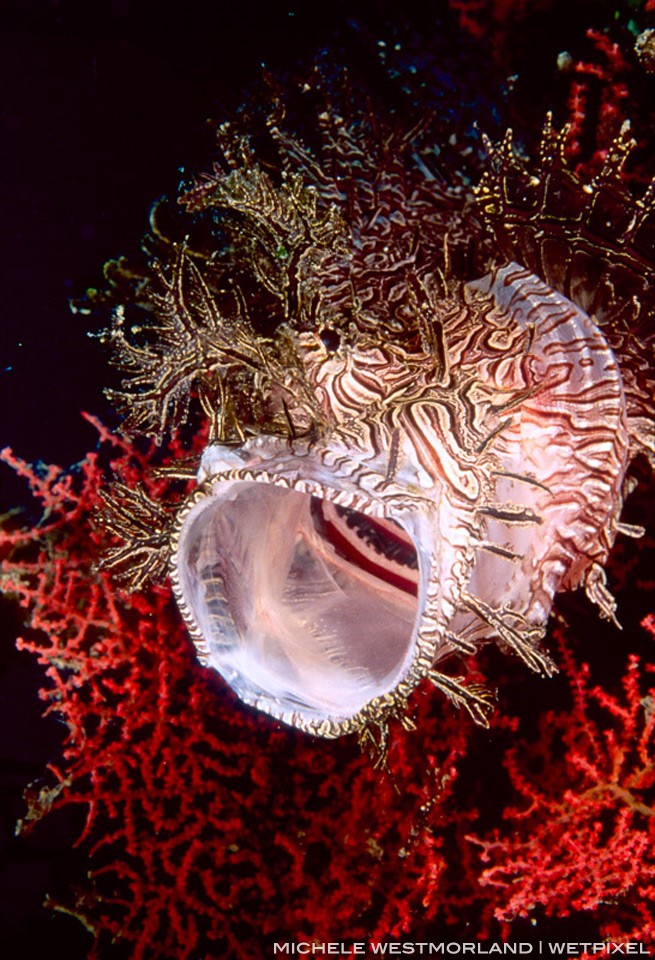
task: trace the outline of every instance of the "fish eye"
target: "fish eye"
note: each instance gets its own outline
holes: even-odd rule
[[[335,330],[327,328],[323,328],[319,335],[322,342],[326,349],[331,352],[336,352],[339,348],[341,341],[340,335]]]

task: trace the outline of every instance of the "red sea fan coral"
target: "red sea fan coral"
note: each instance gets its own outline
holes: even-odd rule
[[[449,5],[458,18],[461,28],[477,39],[484,37],[490,33],[495,46],[502,45],[508,22],[525,20],[529,13],[533,14],[539,9],[548,8],[548,0],[542,0],[536,3],[528,4],[523,0],[449,0]]]
[[[351,744],[318,751],[314,742],[236,708],[226,689],[217,690],[208,671],[199,671],[166,589],[128,598],[116,590],[106,574],[92,569],[88,529],[89,514],[98,507],[99,457],[91,454],[74,473],[51,468],[43,478],[5,450],[3,458],[27,478],[46,511],[42,528],[3,534],[3,583],[30,611],[30,632],[18,645],[36,655],[46,669],[45,701],[66,722],[69,734],[60,767],[50,766],[47,781],[30,789],[24,829],[59,807],[78,803],[85,811],[85,827],[78,841],[90,856],[89,886],[56,907],[78,916],[96,935],[99,956],[112,938],[132,944],[133,956],[191,957],[200,946],[228,956],[259,957],[267,940],[292,936],[326,938],[338,927],[357,938],[371,931],[397,936],[409,930],[413,911],[419,908],[425,923],[441,909],[437,892],[447,867],[442,850],[461,815],[446,811],[471,725],[458,716],[434,714],[428,697],[421,702],[424,753],[417,764],[416,744],[399,737],[387,757],[393,776],[378,769]],[[112,444],[113,468],[134,481],[144,458],[100,430],[105,445]],[[95,548],[105,539],[101,528],[91,534]]]
[[[620,45],[610,39],[608,35],[590,29],[587,34],[593,45],[589,60],[581,59],[570,65],[571,76],[568,103],[570,130],[568,153],[571,158],[579,159],[585,153],[585,163],[580,165],[578,172],[597,172],[601,167],[607,153],[606,145],[617,135],[628,118],[630,89],[627,80],[632,69],[622,52]],[[593,133],[595,149],[591,157],[589,149],[584,149],[582,141],[590,136],[590,116],[594,116]],[[590,109],[591,98],[599,100],[595,110]]]
[[[550,916],[565,916],[574,911],[599,911],[605,916],[600,931],[610,939],[633,938],[652,944],[655,940],[655,925],[650,906],[655,899],[655,788],[655,705],[652,665],[641,666],[638,656],[630,656],[620,695],[610,694],[591,683],[589,666],[577,664],[560,641],[561,657],[573,697],[573,709],[562,713],[547,711],[540,719],[538,736],[528,744],[522,738],[508,750],[504,762],[518,799],[503,813],[508,825],[491,840],[473,840],[482,846],[481,862],[491,864],[482,871],[479,883],[494,890],[496,918],[507,921],[532,915],[539,906]]]
[[[112,942],[123,944],[133,957],[266,956],[274,940],[438,938],[449,930],[512,936],[512,918],[591,914],[604,935],[652,942],[655,924],[648,901],[653,891],[653,692],[633,657],[621,689],[608,694],[590,681],[588,668],[576,664],[563,626],[557,629],[573,707],[545,712],[535,738],[527,714],[521,722],[498,719],[490,735],[477,729],[469,718],[428,694],[414,698],[414,732],[394,727],[384,769],[359,752],[351,740],[321,743],[236,706],[233,695],[197,665],[166,589],[128,598],[91,565],[89,542],[101,548],[107,534],[88,523],[99,504],[100,456],[92,453],[76,471],[35,471],[5,451],[2,458],[27,478],[45,510],[42,526],[2,534],[2,581],[30,612],[30,630],[19,646],[37,656],[47,670],[43,694],[47,708],[65,719],[69,732],[61,763],[30,789],[23,831],[53,811],[77,804],[85,815],[78,845],[89,858],[89,877],[55,906],[80,918],[97,939],[92,957],[107,956]],[[147,458],[101,429],[103,459],[132,484],[140,479]],[[504,743],[508,786],[494,773],[494,788],[509,798],[503,817],[492,815],[490,832],[479,831],[479,815],[489,824],[489,782],[481,759],[489,750],[497,763]]]

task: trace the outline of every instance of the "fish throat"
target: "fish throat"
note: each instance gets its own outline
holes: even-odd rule
[[[397,521],[372,518],[362,513],[316,497],[311,497],[311,513],[315,528],[338,556],[396,588],[414,596],[418,594],[418,559],[416,549]]]
[[[400,684],[415,656],[415,637],[419,615],[419,557],[411,538],[397,520],[382,517],[380,504],[348,491],[299,483],[300,490],[286,487],[283,468],[276,477],[254,482],[242,474],[210,481],[183,518],[184,553],[174,572],[175,589],[204,661],[216,667],[244,701],[295,725],[323,734],[326,716],[344,732],[356,714]],[[335,500],[357,500],[352,507]]]

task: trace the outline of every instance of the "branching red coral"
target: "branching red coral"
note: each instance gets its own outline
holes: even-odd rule
[[[547,0],[530,4],[523,0],[449,0],[449,6],[457,14],[460,28],[477,40],[492,33],[494,45],[498,46],[502,41],[502,33],[508,21],[521,21],[537,9],[547,6]]]
[[[439,889],[446,866],[443,849],[457,820],[468,816],[447,809],[472,724],[446,707],[442,716],[432,697],[419,698],[421,737],[398,734],[390,747],[387,772],[376,768],[354,743],[322,743],[278,727],[236,705],[232,695],[196,664],[190,644],[164,588],[140,596],[124,596],[91,561],[105,535],[88,521],[98,503],[99,457],[93,454],[73,473],[52,468],[42,476],[5,451],[2,457],[24,475],[43,504],[47,521],[34,531],[3,533],[2,581],[30,611],[30,633],[18,643],[45,665],[48,682],[41,696],[66,721],[69,731],[61,768],[51,767],[47,781],[32,788],[24,828],[62,805],[82,804],[87,814],[79,842],[91,856],[90,887],[58,907],[78,915],[97,934],[99,956],[111,938],[132,942],[135,956],[167,956],[186,957],[207,944],[225,956],[260,957],[263,938],[295,936],[325,938],[341,927],[350,936],[405,934],[418,915],[425,925],[440,911]],[[112,444],[114,469],[134,482],[145,458],[100,430],[104,445]]]
[[[599,170],[607,154],[607,146],[616,138],[629,114],[629,85],[627,81],[631,69],[622,52],[621,47],[606,34],[590,28],[586,33],[593,45],[593,59],[579,60],[573,64],[568,103],[568,112],[570,127],[567,152],[570,158],[580,160],[584,156],[586,161],[578,167],[578,173],[587,176]],[[589,135],[593,117],[594,143],[593,150],[583,147],[583,142]],[[598,96],[598,103],[594,111],[589,108],[592,91]]]
[[[103,447],[73,471],[31,469],[5,450],[2,457],[27,478],[44,507],[44,523],[24,532],[6,529],[0,541],[2,585],[17,595],[31,617],[29,634],[18,643],[47,668],[43,700],[66,722],[69,732],[61,763],[29,791],[23,830],[58,808],[79,804],[85,815],[78,845],[89,857],[89,880],[54,906],[78,916],[96,934],[95,956],[105,956],[111,941],[128,943],[134,957],[191,957],[204,950],[214,955],[260,958],[273,940],[300,939],[435,937],[434,930],[463,930],[474,916],[478,935],[510,935],[512,918],[594,911],[601,935],[654,941],[655,860],[653,854],[655,773],[652,671],[632,657],[620,693],[607,693],[591,681],[589,668],[577,666],[559,626],[560,656],[571,691],[572,709],[544,713],[537,737],[527,737],[518,721],[498,717],[491,739],[440,699],[418,695],[415,703],[417,731],[394,730],[385,768],[379,768],[350,741],[319,742],[246,711],[226,688],[198,666],[165,588],[132,597],[121,593],[91,561],[107,533],[91,523],[104,461],[131,483],[142,480],[147,458],[99,427]],[[492,753],[509,741],[504,761],[513,793],[501,823],[488,833],[473,834],[489,786],[476,764],[460,787],[460,772],[473,738],[479,751],[482,737]]]
[[[655,899],[655,742],[655,688],[652,684],[653,666],[642,667],[637,656],[630,656],[620,695],[611,694],[591,683],[589,666],[577,664],[564,644],[561,626],[558,631],[561,662],[569,682],[573,701],[572,710],[562,713],[550,711],[541,716],[538,736],[528,745],[522,738],[506,752],[505,765],[519,800],[505,810],[507,825],[491,839],[469,838],[481,847],[481,860],[488,865],[481,874],[480,883],[495,890],[496,918],[505,921],[532,915],[539,906],[548,916],[565,916],[574,911],[590,911],[611,903],[602,933],[615,938],[629,937],[651,943],[655,941],[655,924],[646,905]]]

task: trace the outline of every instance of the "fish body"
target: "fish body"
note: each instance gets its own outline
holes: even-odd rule
[[[135,301],[151,318],[136,334],[128,330],[122,301],[107,336],[126,375],[122,390],[112,393],[126,413],[126,427],[160,437],[187,422],[194,405],[208,424],[209,438],[189,497],[171,508],[125,490],[109,498],[109,530],[123,538],[105,562],[136,585],[168,563],[175,595],[202,662],[222,675],[243,700],[283,721],[318,735],[337,736],[403,716],[408,697],[425,677],[485,724],[490,697],[446,666],[452,654],[464,659],[491,640],[542,673],[555,671],[542,642],[556,593],[582,586],[605,618],[616,619],[603,568],[617,533],[640,533],[620,522],[630,461],[640,453],[655,461],[653,330],[655,249],[650,249],[654,191],[635,199],[622,180],[622,164],[631,146],[623,132],[596,182],[585,184],[567,167],[563,136],[546,124],[536,168],[513,154],[510,136],[490,151],[479,184],[445,183],[430,173],[415,132],[381,131],[379,119],[348,118],[332,109],[318,113],[323,154],[317,155],[270,117],[266,132],[281,167],[277,177],[261,167],[248,139],[226,126],[220,132],[225,165],[200,180],[179,199],[191,226],[179,242],[157,237],[147,270],[133,284]],[[597,226],[603,210],[611,209],[620,229],[608,236]],[[143,521],[149,510],[156,537]]]
[[[202,458],[197,492],[177,520],[172,566],[175,591],[204,663],[218,670],[246,701],[288,723],[327,736],[355,730],[389,710],[448,654],[493,638],[511,648],[535,669],[553,669],[540,643],[556,591],[581,585],[604,563],[615,534],[629,449],[625,403],[619,367],[601,332],[582,311],[522,267],[511,264],[462,287],[459,298],[441,302],[435,318],[445,345],[441,370],[430,350],[404,354],[392,345],[358,346],[331,356],[318,337],[302,334],[297,345],[308,382],[320,397],[329,435],[308,442],[260,434],[236,448],[210,444]]]

